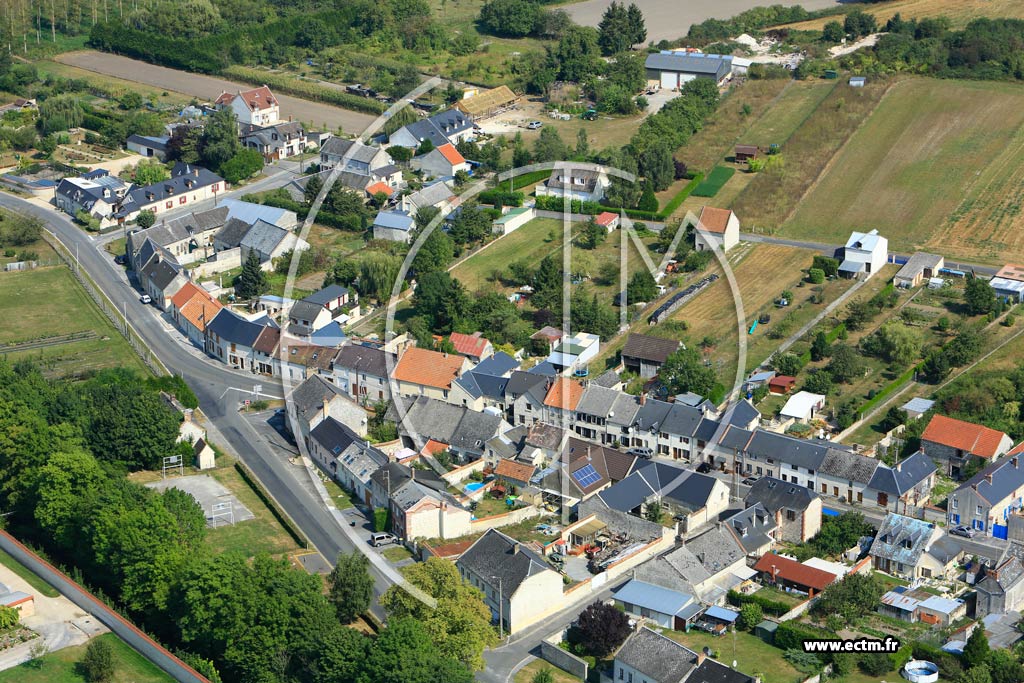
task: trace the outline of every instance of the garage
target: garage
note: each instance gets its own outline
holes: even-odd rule
[[[698,52],[670,51],[648,54],[645,63],[648,83],[657,83],[661,88],[678,89],[687,82],[699,78],[708,78],[720,85],[729,79],[732,73],[732,57]]]

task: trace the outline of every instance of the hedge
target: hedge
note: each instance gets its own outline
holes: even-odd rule
[[[660,212],[662,218],[668,218],[675,212],[686,198],[692,194],[705,178],[704,174],[698,172],[690,182],[686,185],[665,205]]]
[[[782,650],[798,649],[803,651],[803,642],[809,640],[834,639],[838,636],[828,631],[793,621],[787,621],[779,624],[774,636],[773,645]],[[831,661],[831,653],[821,652],[816,654],[823,662],[827,663]]]
[[[297,527],[293,525],[291,519],[280,509],[275,501],[251,472],[241,461],[236,461],[234,465],[236,470],[253,491],[267,507],[275,518],[299,547],[306,549],[310,548],[311,544]]]
[[[351,94],[342,90],[334,89],[314,82],[302,80],[292,76],[244,66],[234,65],[220,70],[224,76],[257,86],[268,85],[275,91],[313,101],[317,101],[339,106],[351,110],[374,114],[379,114],[386,110],[386,105],[374,99]]]
[[[693,191],[693,196],[704,197],[714,197],[722,188],[725,184],[735,173],[735,169],[730,167],[716,166],[707,177]]]
[[[520,192],[514,192],[498,188],[481,192],[477,197],[478,201],[483,204],[488,204],[496,206],[506,206],[521,207],[524,200],[524,194]]]
[[[858,409],[862,419],[865,413],[881,402],[898,388],[910,380],[916,372],[922,369],[924,363],[923,362],[909,368],[903,373],[877,392],[873,397],[869,399]]]
[[[300,220],[305,220],[309,212],[309,207],[290,199],[276,195],[269,195],[261,197],[254,195],[244,195],[241,200],[288,210],[295,212]],[[355,225],[351,217],[341,216],[325,210],[321,208],[317,214],[315,222],[321,225],[347,231],[358,232],[366,229],[366,224]]]
[[[784,602],[770,599],[759,595],[755,593],[749,595],[740,593],[734,590],[730,590],[727,595],[727,599],[730,604],[737,607],[741,607],[745,604],[755,604],[761,607],[764,613],[776,616],[780,616],[790,611],[792,606]]]
[[[507,179],[498,183],[495,189],[506,192],[513,191],[514,187],[523,187],[545,180],[551,176],[553,170],[540,170],[517,175],[511,179]]]

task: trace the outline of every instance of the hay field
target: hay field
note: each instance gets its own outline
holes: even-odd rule
[[[972,20],[980,17],[999,18],[1024,18],[1024,4],[1018,0],[893,0],[895,1],[870,5],[855,5],[854,7],[876,16],[880,24],[884,24],[893,14],[900,13],[905,20],[941,16],[949,17],[955,28],[962,27]],[[835,20],[834,16],[786,25],[787,28],[802,30],[820,30],[826,23]]]

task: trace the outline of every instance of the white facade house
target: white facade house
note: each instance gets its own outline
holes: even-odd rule
[[[277,123],[280,119],[280,109],[279,102],[267,85],[233,94],[225,91],[215,100],[215,104],[219,109],[230,108],[239,124],[248,124],[254,126],[262,127]]]
[[[499,218],[494,220],[492,224],[492,233],[502,235],[506,235],[521,227],[537,216],[534,207],[520,207],[510,209]]]
[[[427,177],[450,177],[461,171],[469,172],[470,166],[466,160],[451,143],[446,143],[425,154],[414,157],[410,162],[410,167],[414,170],[419,170]]]
[[[703,206],[701,210],[695,234],[695,247],[697,251],[721,249],[726,252],[739,243],[740,222],[734,211],[707,206]]]
[[[575,200],[597,202],[604,198],[606,190],[610,184],[607,174],[601,171],[586,169],[570,169],[556,168],[549,179],[536,186],[535,195],[540,196],[565,197]]]
[[[845,245],[843,259],[839,269],[839,274],[848,277],[867,278],[882,269],[886,263],[888,255],[888,240],[879,234],[877,230],[872,230],[867,233],[853,232]]]
[[[790,418],[802,422],[806,422],[812,419],[824,406],[826,396],[805,391],[801,391],[791,396],[780,412],[780,415],[785,418]]]
[[[564,373],[576,372],[577,374],[584,373],[589,362],[600,353],[600,336],[584,332],[578,332],[569,339],[564,340],[557,345],[547,359],[549,363]]]

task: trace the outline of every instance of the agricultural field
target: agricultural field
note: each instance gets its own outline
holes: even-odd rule
[[[5,312],[9,323],[0,330],[0,353],[9,360],[29,359],[37,362],[48,375],[77,375],[88,371],[111,367],[125,367],[148,373],[147,369],[125,340],[89,297],[65,266],[55,266],[22,272],[0,273],[0,300],[5,301]],[[46,296],[38,296],[38,292],[46,292]]]
[[[84,656],[88,646],[84,644],[65,648],[12,668],[0,672],[0,683],[81,683],[86,680],[79,671],[76,665]],[[113,652],[114,674],[109,683],[171,683],[173,679],[115,635],[108,633],[96,637],[109,643]]]
[[[1019,189],[1024,183],[1024,173],[1015,161],[1024,147],[1024,93],[1007,84],[923,79],[909,79],[893,85],[869,119],[841,149],[780,231],[785,236],[835,243],[844,243],[851,230],[877,226],[889,239],[893,251],[936,250],[950,257],[998,262],[1024,256],[1024,234],[1017,223],[1020,210]]]
[[[743,135],[741,144],[751,144],[766,150],[772,143],[782,146],[837,86],[839,80],[807,80],[805,81],[790,81],[785,89],[764,115],[754,120]]]
[[[783,165],[779,170],[759,172],[739,196],[731,208],[739,215],[744,230],[772,233],[783,225],[808,191],[830,164],[833,157],[874,110],[892,82],[873,78],[865,88],[854,88],[841,84],[834,87],[786,141],[781,151]]]
[[[894,0],[875,5],[866,4],[857,8],[877,17],[882,25],[894,14],[900,13],[904,20],[943,16],[950,18],[954,28],[962,27],[970,21],[981,17],[998,18],[1024,18],[1024,5],[1017,0]],[[800,30],[819,30],[829,21],[835,20],[832,16],[788,25],[785,28]]]
[[[171,106],[177,108],[185,106],[193,99],[189,96],[181,93],[147,85],[141,83],[91,71],[53,60],[41,60],[34,62],[41,76],[48,76],[84,80],[98,87],[102,90],[117,93],[137,92],[146,100],[154,103],[156,107]]]

